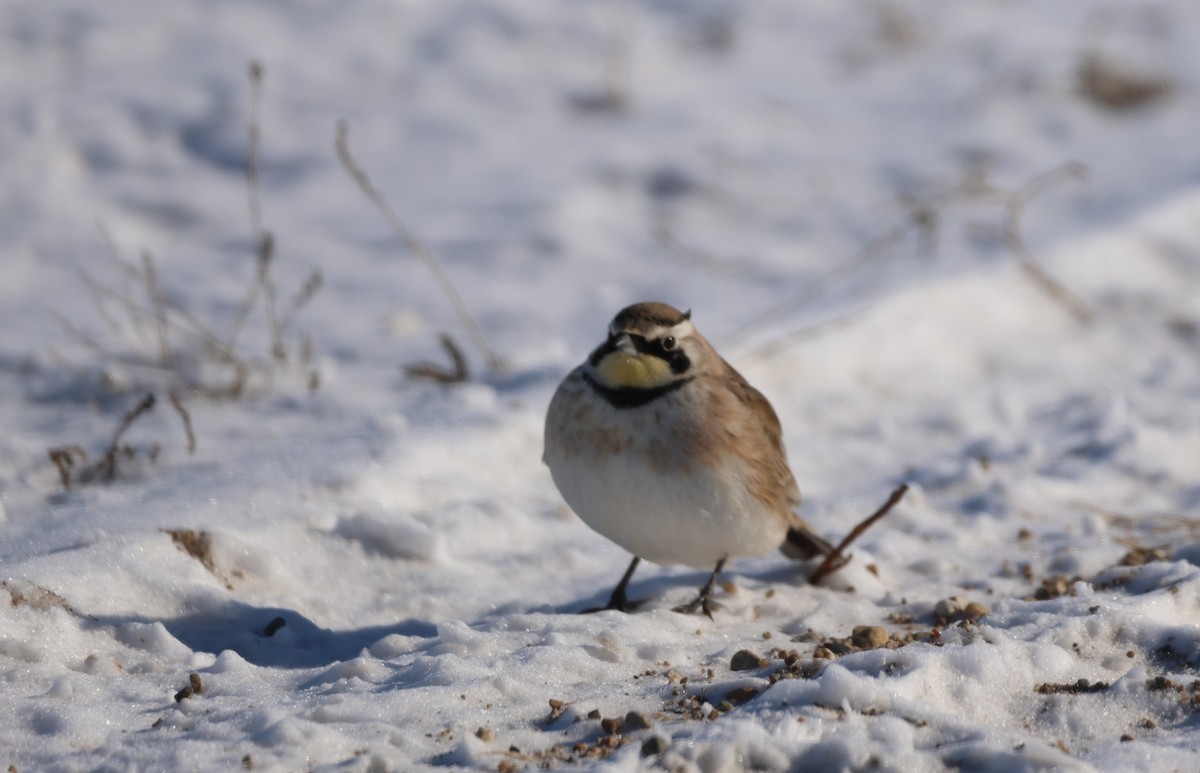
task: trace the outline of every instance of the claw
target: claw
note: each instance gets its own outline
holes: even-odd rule
[[[712,601],[710,597],[717,577],[724,567],[726,559],[722,558],[718,563],[695,599],[687,604],[673,608],[677,612],[687,614],[694,614],[698,609],[711,619],[713,619],[712,609],[719,609],[720,605]]]
[[[721,609],[721,605],[706,596],[699,596],[691,602],[673,608],[673,611],[683,614],[695,614],[698,610],[711,619],[713,619],[713,611]]]
[[[607,604],[602,607],[589,608],[581,611],[580,614],[587,614],[610,610],[614,610],[626,613],[640,606],[644,602],[630,602],[626,594],[626,589],[641,559],[635,556],[619,583],[613,591]]]

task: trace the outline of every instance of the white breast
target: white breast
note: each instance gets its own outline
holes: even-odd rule
[[[552,403],[547,422],[546,460],[555,482],[568,505],[593,529],[644,560],[662,564],[679,564],[710,570],[721,558],[765,554],[778,548],[786,536],[786,516],[770,511],[746,489],[746,470],[733,459],[714,468],[706,467],[684,447],[671,463],[664,463],[664,439],[673,436],[667,427],[683,407],[687,394],[674,393],[641,408],[617,410],[568,378]]]

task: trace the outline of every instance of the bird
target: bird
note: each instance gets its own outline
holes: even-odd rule
[[[764,555],[777,549],[796,560],[832,553],[833,547],[796,514],[802,497],[786,457],[780,422],[769,401],[716,351],[693,323],[690,311],[682,312],[665,302],[649,301],[626,306],[610,321],[605,340],[563,379],[552,398],[546,416],[543,458],[564,501],[589,527],[634,555],[606,605],[588,611],[634,609],[626,591],[640,561],[712,570],[696,598],[674,611],[712,615],[714,583],[730,558]]]

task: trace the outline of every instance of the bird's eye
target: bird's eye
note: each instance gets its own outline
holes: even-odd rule
[[[666,336],[662,341],[662,345],[663,349],[669,351],[674,349],[676,345],[676,339],[672,336]]]

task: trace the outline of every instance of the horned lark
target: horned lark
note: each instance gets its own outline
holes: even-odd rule
[[[778,548],[795,559],[829,554],[833,548],[793,512],[800,504],[800,492],[786,460],[779,421],[768,400],[725,361],[695,327],[689,315],[661,302],[638,303],[621,310],[609,325],[607,339],[563,380],[551,402],[546,420],[544,459],[563,498],[588,526],[634,554],[633,559],[604,608],[628,611],[627,585],[641,560],[713,570],[695,600],[676,610],[710,614],[710,595],[716,578],[730,557],[762,555]]]

